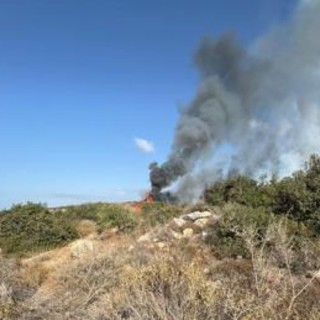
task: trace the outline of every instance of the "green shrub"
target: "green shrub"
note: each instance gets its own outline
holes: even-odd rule
[[[182,212],[181,208],[179,206],[166,204],[162,203],[153,203],[149,204],[144,204],[142,208],[142,215],[147,224],[154,226],[158,224],[163,224],[167,222],[173,218],[181,214]]]
[[[307,270],[316,270],[320,268],[320,262],[319,258],[320,250],[319,241],[315,235],[314,229],[309,225],[282,216],[280,217],[276,217],[274,223],[269,226],[268,235],[266,241],[265,252],[269,258],[277,267],[284,268],[290,268],[291,271],[297,273],[303,273]]]
[[[311,157],[310,163],[307,165],[307,169],[304,171],[298,171],[290,177],[278,182],[276,186],[276,192],[273,203],[273,211],[278,214],[285,215],[295,220],[306,223],[312,226],[320,233],[320,172],[317,170],[319,158],[315,158]]]
[[[35,251],[58,246],[68,242],[78,237],[77,233],[73,226],[64,219],[62,213],[52,213],[44,206],[40,204],[35,204],[29,203],[25,205],[14,205],[10,210],[5,211],[0,217],[0,246],[5,253],[10,254],[18,253],[19,254],[23,254],[31,251]]]
[[[234,176],[225,180],[220,181],[205,191],[204,196],[205,201],[210,205],[222,205],[226,203],[234,203],[254,208],[262,207],[275,213],[275,214],[284,215],[292,219],[312,226],[320,234],[320,157],[316,155],[312,155],[306,164],[304,170],[297,171],[290,176],[280,180],[274,178],[267,182],[263,181],[258,182],[250,178],[241,176]]]
[[[204,197],[206,202],[211,205],[222,205],[229,202],[248,206],[256,208],[259,207],[268,207],[272,204],[272,200],[274,191],[273,184],[273,180],[269,183],[262,182],[258,182],[253,179],[243,176],[238,175],[228,179],[220,181],[207,190],[205,192]]]
[[[133,213],[119,205],[105,204],[98,209],[97,215],[97,221],[100,232],[106,228],[112,228],[116,227],[123,231],[131,231],[136,227],[138,223],[137,218]]]
[[[319,256],[320,251],[319,246],[319,241],[316,236],[315,230],[310,225],[290,219],[284,216],[278,216],[262,208],[253,208],[241,206],[237,204],[227,204],[222,209],[223,214],[217,224],[210,226],[206,230],[208,234],[205,241],[211,248],[216,255],[221,258],[235,258],[238,256],[249,259],[254,258],[251,253],[253,252],[265,255],[276,267],[285,268],[289,268],[293,272],[302,272],[307,269],[315,270],[320,267]]]
[[[246,258],[250,258],[250,253],[247,247],[243,236],[245,232],[250,229],[255,231],[255,238],[258,243],[263,241],[265,234],[270,223],[274,218],[271,213],[262,208],[253,208],[236,205],[226,205],[223,209],[223,214],[218,223],[208,228],[207,232],[206,243],[212,247],[213,251],[221,257],[232,258],[239,256]]]
[[[106,205],[102,203],[87,203],[89,204],[85,204],[74,206],[70,206],[63,208],[63,212],[64,216],[72,221],[79,220],[91,220],[95,222],[97,222],[99,218],[98,215],[99,210],[104,206]]]

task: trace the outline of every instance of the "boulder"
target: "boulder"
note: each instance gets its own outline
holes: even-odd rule
[[[194,224],[202,229],[203,228],[206,226],[209,220],[208,218],[201,218],[203,219],[199,219],[194,222]]]
[[[202,211],[204,212],[197,211],[185,215],[181,217],[183,219],[189,221],[195,221],[199,219],[203,219],[207,218],[207,219],[211,217],[212,215],[212,213],[208,211]]]
[[[166,247],[166,243],[162,242],[158,242],[157,245],[158,248],[161,249],[165,248]]]
[[[174,217],[173,222],[177,227],[181,228],[187,223],[186,220],[185,220],[182,218],[177,217],[179,218],[175,218]]]
[[[152,240],[152,234],[149,232],[139,237],[137,241],[138,243],[145,242],[151,242]]]
[[[171,231],[171,235],[172,233],[173,238],[178,240],[183,238],[183,235],[181,233],[173,231],[172,229]]]
[[[186,238],[190,238],[192,237],[194,233],[193,229],[189,228],[188,228],[184,230],[183,231],[183,237]]]

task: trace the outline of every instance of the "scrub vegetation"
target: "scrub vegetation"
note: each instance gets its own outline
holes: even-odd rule
[[[158,203],[140,205],[139,210],[132,210],[131,204],[110,204],[100,203],[49,209],[45,205],[32,203],[16,205],[0,213],[0,245],[2,252],[0,259],[0,319],[7,319],[160,319],[219,319],[223,320],[236,319],[244,320],[263,319],[320,319],[320,207],[320,157],[313,155],[303,169],[284,179],[256,180],[238,175],[219,182],[205,191],[203,202],[192,206],[176,206]],[[155,246],[152,239],[146,243],[140,243],[139,238],[152,230],[170,231],[168,226],[177,218],[189,212],[206,210],[217,213],[218,218],[208,222],[201,232],[189,237],[167,241],[160,246]],[[85,253],[69,254],[76,241],[94,242],[96,250]]]

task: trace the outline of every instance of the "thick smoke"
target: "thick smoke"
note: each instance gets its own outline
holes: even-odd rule
[[[256,176],[262,173],[284,175],[298,168],[309,155],[320,150],[320,42],[318,38],[320,27],[320,0],[315,0],[301,3],[293,16],[286,24],[274,28],[267,34],[257,40],[249,50],[245,50],[232,35],[224,35],[217,40],[204,39],[195,56],[195,61],[200,73],[200,83],[193,101],[183,109],[177,124],[171,151],[167,161],[160,166],[153,163],[150,167],[150,178],[152,186],[152,193],[157,197],[166,197],[167,193],[160,193],[174,184],[175,197],[188,202],[198,196],[206,186],[222,176],[235,171],[251,176]],[[222,162],[215,163],[214,159],[225,152],[225,157]]]

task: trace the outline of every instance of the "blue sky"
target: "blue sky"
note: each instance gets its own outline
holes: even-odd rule
[[[45,202],[50,206],[101,200],[118,201],[138,198],[143,190],[148,189],[148,164],[152,161],[164,161],[169,151],[174,128],[178,115],[178,106],[186,103],[191,99],[197,84],[197,74],[192,61],[192,56],[202,38],[206,35],[214,37],[225,31],[234,31],[246,46],[271,26],[287,18],[295,4],[296,0],[196,0],[164,0],[160,1],[140,0],[0,0],[0,208],[8,207],[13,203],[29,201]],[[143,138],[153,142],[156,150],[152,153],[141,153],[134,143],[134,138]]]

